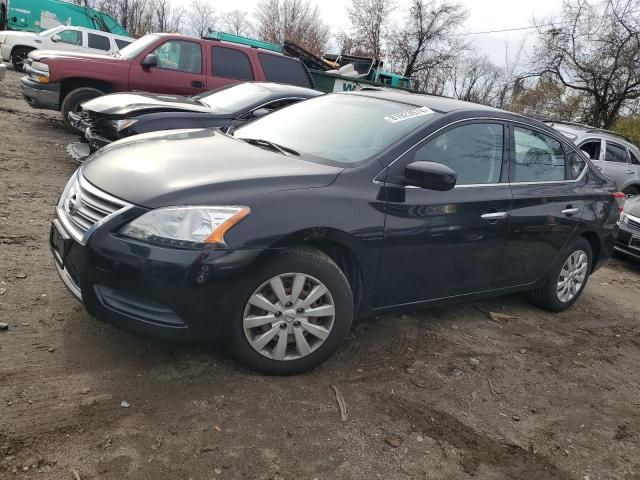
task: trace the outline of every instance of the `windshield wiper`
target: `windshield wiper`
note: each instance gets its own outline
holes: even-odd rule
[[[292,155],[299,156],[300,153],[292,149],[274,143],[267,140],[262,139],[246,138],[238,138],[252,145],[261,146],[267,147],[274,151],[278,152],[286,156]]]

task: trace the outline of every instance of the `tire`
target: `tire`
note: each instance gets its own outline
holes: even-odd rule
[[[539,307],[552,312],[558,312],[566,310],[574,304],[582,294],[588,280],[592,267],[593,257],[591,245],[585,238],[580,237],[573,242],[564,252],[560,260],[549,273],[542,288],[532,291],[530,295],[533,303]],[[583,277],[575,272],[574,277],[574,292],[570,298],[566,295],[561,294],[567,290],[560,291],[561,271],[566,280],[566,273],[571,271],[571,266],[567,271],[565,267],[573,256],[574,260],[580,257],[579,252],[585,255],[586,266],[583,262],[574,264],[582,266],[576,270],[584,271]],[[572,285],[571,280],[569,280],[569,285]]]
[[[12,63],[15,71],[20,72],[24,72],[24,68],[23,65],[28,56],[28,53],[33,50],[32,48],[18,47],[13,51],[12,56]]]
[[[62,118],[65,125],[70,132],[74,133],[83,134],[82,130],[76,128],[72,125],[69,117],[69,113],[77,113],[82,103],[105,94],[104,92],[95,88],[87,87],[82,87],[71,91],[67,94],[62,103],[61,108]]]
[[[634,186],[629,186],[631,187],[627,187],[623,192],[625,195],[630,196],[637,196],[639,193],[640,195],[640,190],[638,187]]]
[[[231,349],[235,358],[249,369],[268,375],[290,375],[302,373],[320,365],[334,353],[347,336],[352,323],[354,306],[352,291],[345,275],[331,258],[316,249],[301,247],[285,250],[264,263],[248,281],[231,328]],[[305,301],[315,298],[314,292],[321,292],[323,285],[328,291],[303,309],[305,314],[316,310],[313,316],[297,316]],[[270,301],[268,307],[276,307],[276,311],[263,310],[255,306],[256,296],[258,292]],[[245,320],[259,320],[260,316],[269,317],[268,323],[253,328]],[[279,278],[284,289],[279,297],[270,285]],[[329,311],[333,304],[333,316],[315,316],[320,310]],[[293,305],[287,303],[288,309],[278,300],[283,294],[285,299],[295,301]],[[328,329],[328,335],[323,339],[314,335],[310,331],[326,334]],[[296,283],[303,286],[297,289],[300,293],[296,296],[293,291]],[[261,337],[272,339],[262,347]],[[283,348],[279,349],[281,336]],[[301,334],[304,340],[298,340]]]

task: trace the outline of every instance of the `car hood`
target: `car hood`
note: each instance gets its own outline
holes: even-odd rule
[[[22,32],[6,30],[4,31],[0,31],[0,38],[36,38],[38,35],[34,33],[30,32]]]
[[[164,95],[144,93],[116,93],[102,96],[84,103],[82,109],[102,114],[109,115],[125,115],[163,111],[182,111],[204,113],[212,113],[212,108],[202,105],[187,97],[174,95]]]
[[[82,167],[82,174],[92,185],[128,202],[141,206],[151,208],[174,205],[198,205],[223,202],[227,204],[239,202],[277,191],[286,190],[323,187],[331,184],[343,169],[336,167],[305,161],[297,157],[287,156],[251,145],[213,129],[199,129],[149,133],[127,138],[113,143],[95,153]]]
[[[624,212],[634,216],[640,218],[640,196],[636,196],[629,198],[625,199],[624,208]]]
[[[35,50],[28,55],[36,61],[40,61],[44,59],[72,59],[90,61],[94,62],[99,61],[105,63],[115,63],[125,61],[113,56],[102,54],[96,54],[77,52],[73,52],[58,50]]]

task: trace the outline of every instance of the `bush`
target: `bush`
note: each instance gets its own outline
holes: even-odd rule
[[[619,119],[614,126],[613,130],[623,135],[628,138],[636,145],[640,145],[640,116],[635,116],[631,117],[624,117]]]

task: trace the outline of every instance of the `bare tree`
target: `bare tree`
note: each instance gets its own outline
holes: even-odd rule
[[[468,13],[461,5],[445,0],[413,0],[403,27],[394,33],[394,43],[392,51],[393,62],[402,68],[405,77],[412,77],[421,72],[433,69],[458,57],[466,45],[462,39],[454,34],[467,18]]]
[[[154,30],[161,32],[177,32],[181,31],[182,23],[186,12],[182,6],[172,6],[169,0],[155,0],[154,7],[155,21]]]
[[[351,0],[351,3],[347,10],[348,15],[351,23],[353,32],[352,37],[356,47],[377,60],[383,58],[383,39],[387,37],[389,16],[395,6],[393,0]]]
[[[640,0],[604,0],[596,4],[588,0],[564,0],[562,15],[555,21],[546,20],[538,23],[539,40],[532,70],[540,74],[551,74],[566,87],[576,92],[580,92],[590,100],[590,109],[586,120],[593,125],[610,128],[614,125],[624,104],[640,97]]]
[[[324,52],[330,33],[328,25],[321,20],[318,7],[311,4],[310,0],[261,0],[258,4],[255,11],[256,23],[255,27],[257,35],[263,40],[280,44],[286,40],[296,43],[312,53],[319,55]]]
[[[488,105],[494,105],[498,94],[498,88],[502,73],[500,69],[485,56],[480,55],[475,52],[471,52],[461,57],[452,67],[450,80],[453,96],[461,100]]]
[[[194,36],[201,37],[206,35],[215,28],[216,20],[215,11],[210,1],[204,0],[192,0],[187,16],[189,29]]]
[[[109,14],[117,20],[132,36],[137,37],[146,34],[153,30],[154,24],[154,14],[152,0],[102,0],[95,3],[95,8]]]
[[[244,12],[236,9],[223,14],[220,19],[220,27],[227,32],[239,35],[246,36],[251,35],[253,28],[247,12]]]

